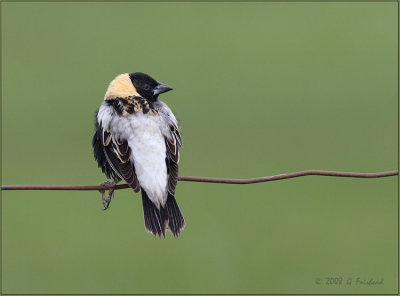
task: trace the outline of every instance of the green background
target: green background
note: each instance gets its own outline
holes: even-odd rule
[[[175,112],[181,123],[184,145],[181,155],[180,175],[246,178],[309,169],[373,172],[397,169],[397,2],[387,3],[57,3],[2,3],[2,184],[98,184],[106,180],[93,159],[91,144],[95,111],[101,103],[108,83],[119,73],[142,71],[173,87],[174,91],[161,96]],[[2,288],[4,293],[397,293],[397,177],[378,179],[357,179],[314,176],[252,185],[231,185],[179,182],[176,197],[188,224],[179,238],[158,239],[145,232],[140,196],[129,190],[118,190],[109,210],[103,212],[99,192],[55,191],[2,191]],[[325,285],[325,277],[353,278],[353,285]],[[384,280],[382,285],[370,286],[354,284],[357,277],[363,280]]]

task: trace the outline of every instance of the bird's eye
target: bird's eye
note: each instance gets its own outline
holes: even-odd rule
[[[150,88],[151,87],[147,84],[144,84],[143,89],[145,90],[149,90]]]

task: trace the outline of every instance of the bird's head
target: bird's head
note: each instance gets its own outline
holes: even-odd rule
[[[114,99],[118,97],[122,98],[130,96],[140,96],[150,101],[156,101],[159,95],[165,92],[172,90],[172,88],[162,83],[157,81],[150,76],[144,73],[137,72],[135,73],[127,73],[118,75],[110,84],[105,95],[105,100]]]

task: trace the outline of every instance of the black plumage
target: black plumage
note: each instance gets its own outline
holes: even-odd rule
[[[99,166],[108,179],[112,179],[116,181],[117,182],[121,180],[120,176],[119,176],[115,170],[113,170],[111,166],[107,160],[104,149],[103,140],[102,141],[103,135],[102,137],[103,131],[101,127],[100,127],[97,121],[97,113],[96,111],[95,129],[95,133],[92,140],[92,144],[94,156],[98,164],[98,168]]]
[[[145,226],[148,231],[156,235],[161,236],[161,235],[165,236],[165,232],[167,227],[175,237],[179,235],[185,224],[184,219],[177,204],[174,196],[169,193],[165,206],[160,206],[159,210],[150,200],[146,192],[142,189],[142,199],[144,216],[145,222]]]
[[[128,145],[127,141],[120,141],[114,138],[111,133],[103,130],[96,122],[96,126],[97,128],[92,142],[95,158],[98,162],[98,166],[102,168],[103,173],[109,178],[117,182],[118,182],[122,179],[126,181],[129,186],[136,192],[140,191],[139,181],[138,180],[135,172],[134,165],[130,159],[131,151]]]

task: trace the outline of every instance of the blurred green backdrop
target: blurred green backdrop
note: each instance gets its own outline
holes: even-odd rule
[[[180,119],[184,141],[181,157],[180,175],[246,178],[309,169],[371,172],[397,169],[397,2],[386,3],[2,3],[2,184],[98,184],[106,180],[93,159],[91,146],[94,112],[100,104],[108,84],[118,73],[143,71],[174,87],[174,91],[162,96]],[[176,196],[188,224],[179,239],[157,239],[144,231],[141,197],[128,190],[118,191],[108,211],[102,211],[99,192],[33,191],[2,192],[2,293],[397,293],[397,177],[378,179],[360,179],[321,177],[305,177],[255,185],[179,183]],[[325,277],[353,278],[353,285],[325,285]],[[356,278],[384,280],[380,286],[355,285]]]

